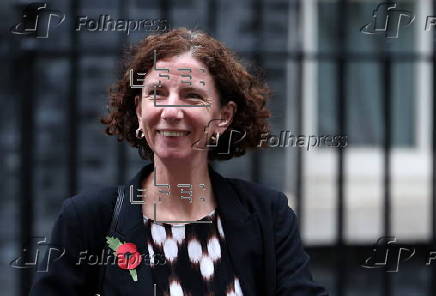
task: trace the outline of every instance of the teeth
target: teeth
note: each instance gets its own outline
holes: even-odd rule
[[[172,131],[158,131],[158,133],[164,136],[184,136],[189,134],[189,132]]]

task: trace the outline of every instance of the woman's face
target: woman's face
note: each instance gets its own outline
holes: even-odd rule
[[[137,97],[136,110],[139,126],[143,130],[146,141],[156,156],[163,160],[192,160],[197,157],[202,157],[207,161],[207,143],[209,138],[217,133],[222,134],[229,125],[236,109],[236,104],[232,101],[225,106],[220,106],[220,99],[213,79],[205,65],[193,57],[188,52],[181,55],[157,61],[155,66],[148,72],[144,80],[141,98]]]

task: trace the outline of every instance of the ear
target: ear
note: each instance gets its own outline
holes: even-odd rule
[[[139,123],[142,116],[142,107],[141,100],[139,95],[136,95],[135,98],[135,104],[136,108],[135,106],[136,113],[138,120]]]
[[[229,101],[226,105],[221,108],[220,113],[220,119],[221,119],[217,125],[219,133],[223,135],[224,132],[230,125],[233,120],[235,114],[237,110],[237,104],[233,101]]]

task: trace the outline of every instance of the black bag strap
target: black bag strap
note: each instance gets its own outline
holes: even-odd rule
[[[121,210],[124,198],[124,185],[119,185],[118,188],[118,193],[117,200],[115,205],[112,219],[109,232],[109,235],[113,235],[114,232],[118,223],[119,214]]]
[[[118,193],[116,203],[114,209],[112,218],[109,231],[107,236],[113,236],[114,233],[116,229],[118,222],[119,215],[121,211],[122,206],[124,199],[124,190],[125,186],[123,185],[119,185],[118,188]],[[103,290],[103,281],[105,276],[106,268],[106,264],[102,264],[102,266],[100,269],[99,280],[97,288],[98,289],[96,295],[100,296]],[[106,244],[103,250],[107,251],[107,247]],[[106,252],[103,253],[106,254]]]

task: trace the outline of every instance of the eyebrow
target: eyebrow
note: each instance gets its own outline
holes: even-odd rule
[[[144,89],[148,90],[152,90],[155,88],[157,88],[164,87],[164,84],[161,84],[157,82],[149,82],[151,83],[147,83],[144,85]],[[203,93],[205,92],[202,88],[190,86],[181,86],[181,88],[180,89],[184,91],[194,91]],[[159,86],[160,84],[160,87]]]
[[[180,88],[184,91],[193,91],[202,92],[203,94],[204,90],[201,88],[194,87],[190,86],[186,86],[188,87],[182,87]]]
[[[152,88],[150,89],[158,88],[159,84],[160,85],[162,86],[163,85],[157,82],[152,82],[144,84],[144,88],[148,89]]]

